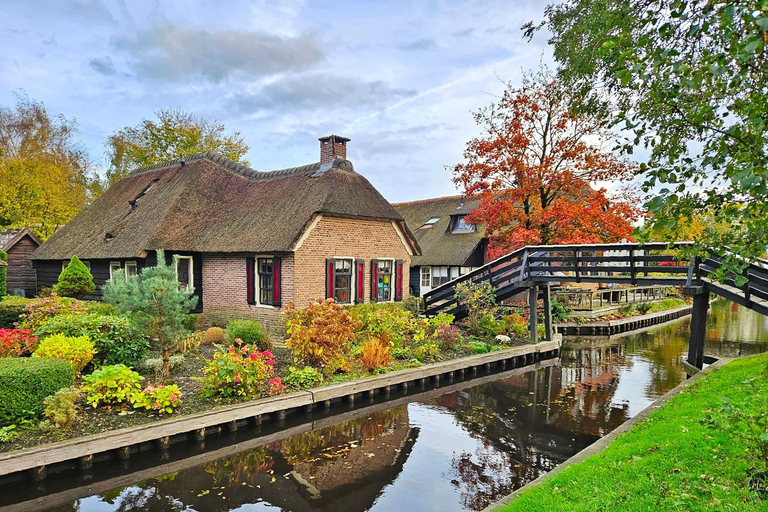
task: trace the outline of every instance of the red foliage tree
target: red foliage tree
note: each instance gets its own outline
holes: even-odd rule
[[[628,188],[609,197],[606,188],[592,188],[598,182],[628,182],[636,170],[633,163],[615,156],[606,146],[617,137],[605,128],[601,117],[594,115],[575,115],[568,107],[568,94],[545,68],[536,73],[525,75],[521,88],[513,88],[509,83],[500,100],[472,114],[484,133],[467,143],[464,153],[466,162],[453,167],[454,182],[469,195],[480,197],[481,205],[466,219],[475,224],[485,224],[489,235],[489,257],[495,257],[526,245],[613,242],[630,237],[633,223],[640,213],[636,200]]]

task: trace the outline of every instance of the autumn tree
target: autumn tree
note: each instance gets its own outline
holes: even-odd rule
[[[77,131],[76,122],[61,115],[52,116],[41,102],[33,100],[22,94],[18,94],[15,108],[0,107],[0,227],[16,227],[31,226],[44,240],[60,226],[66,223],[100,193],[100,184],[85,149],[75,138]]]
[[[570,0],[548,6],[543,24],[549,29],[555,58],[560,65],[559,76],[575,94],[580,110],[612,112],[611,123],[631,135],[623,146],[628,150],[644,145],[649,154],[641,169],[648,198],[647,206],[652,215],[648,227],[674,233],[684,230],[691,219],[712,214],[715,223],[708,223],[697,240],[697,250],[724,255],[726,266],[738,274],[743,263],[762,254],[768,241],[768,111],[768,4],[765,0]],[[531,35],[538,27],[531,23],[526,28]],[[729,224],[729,230],[712,228]]]
[[[215,151],[233,160],[248,164],[243,158],[249,148],[239,132],[227,133],[224,125],[218,121],[198,116],[181,110],[168,109],[154,112],[158,120],[144,119],[135,126],[129,126],[117,131],[110,136],[105,146],[109,167],[107,171],[107,178],[110,185],[118,181],[133,170],[177,159],[181,156],[207,151]]]
[[[575,115],[569,107],[568,93],[545,67],[534,73],[526,74],[520,89],[508,84],[499,100],[474,113],[475,122],[482,128],[482,134],[467,143],[464,153],[465,162],[452,167],[454,182],[468,194],[479,197],[482,203],[467,219],[474,224],[486,224],[490,239],[489,254],[493,257],[530,244],[552,244],[614,242],[632,236],[632,223],[640,212],[632,205],[629,193],[609,195],[606,189],[592,186],[598,182],[625,182],[631,180],[635,167],[629,162],[614,155],[606,146],[615,139],[615,135],[603,128],[603,119],[596,115]]]

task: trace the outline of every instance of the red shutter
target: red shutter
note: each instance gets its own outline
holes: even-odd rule
[[[282,269],[282,261],[280,257],[273,257],[273,300],[272,305],[277,307],[281,306],[281,291]]]
[[[403,270],[404,264],[402,260],[397,260],[395,263],[394,275],[395,283],[395,293],[394,297],[395,301],[402,301],[403,297]]]
[[[326,298],[334,298],[335,272],[335,259],[326,259]]]
[[[255,259],[252,257],[246,257],[246,271],[247,293],[247,304],[255,304]]]
[[[356,285],[355,294],[355,303],[364,303],[364,260],[357,260],[355,263],[355,281]]]
[[[377,301],[377,284],[378,264],[378,260],[371,260],[371,301]]]

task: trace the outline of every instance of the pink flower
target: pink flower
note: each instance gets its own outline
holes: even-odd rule
[[[269,358],[273,358],[273,354],[269,351],[267,350],[262,353],[265,357]]]
[[[241,380],[240,376],[235,376],[234,378],[234,382],[236,383],[240,383],[241,381]]]
[[[269,359],[268,361],[267,359],[267,364],[269,365],[273,365],[275,364],[275,360],[273,359]]]
[[[257,359],[257,354],[253,353],[250,354],[250,359],[253,360]]]

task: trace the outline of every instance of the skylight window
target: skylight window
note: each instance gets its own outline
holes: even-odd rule
[[[422,225],[419,229],[426,229],[430,228],[436,223],[440,220],[440,217],[431,217],[427,222]]]

